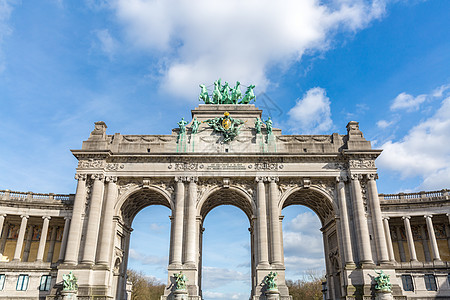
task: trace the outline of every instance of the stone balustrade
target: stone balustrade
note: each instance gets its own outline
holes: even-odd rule
[[[70,202],[74,200],[75,194],[64,194],[44,193],[22,192],[6,190],[0,190],[0,199],[2,200],[9,201],[13,200],[14,201],[37,202]]]
[[[439,191],[426,191],[428,192],[423,191],[412,193],[385,194],[379,194],[379,199],[385,203],[396,201],[401,202],[413,202],[432,201],[436,201],[449,200],[449,189],[444,189]]]

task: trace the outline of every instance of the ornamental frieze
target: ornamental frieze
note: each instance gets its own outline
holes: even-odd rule
[[[361,159],[357,160],[350,160],[349,163],[349,168],[375,168],[375,162],[374,160],[370,160]]]

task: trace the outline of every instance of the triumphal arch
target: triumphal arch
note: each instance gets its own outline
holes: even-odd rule
[[[21,274],[30,272],[29,284],[42,280],[42,276],[50,276],[47,292],[28,294],[49,299],[60,299],[62,275],[72,272],[78,279],[78,299],[127,299],[127,262],[133,219],[139,211],[150,205],[163,205],[171,210],[171,231],[167,286],[162,299],[202,300],[202,235],[205,216],[214,208],[221,205],[234,205],[247,215],[251,242],[251,299],[291,299],[286,284],[283,252],[282,209],[291,205],[303,205],[312,209],[321,220],[326,264],[327,289],[325,299],[372,299],[374,295],[374,278],[381,269],[390,276],[393,300],[427,296],[431,299],[450,296],[449,279],[449,213],[450,203],[447,190],[413,194],[379,195],[377,188],[377,169],[374,162],[382,150],[373,149],[360,130],[357,122],[348,122],[346,134],[316,135],[283,135],[270,120],[262,120],[262,111],[249,102],[222,104],[207,101],[192,110],[191,121],[182,119],[170,135],[136,135],[108,134],[105,122],[96,122],[95,127],[80,149],[71,151],[79,161],[75,177],[78,182],[75,195],[38,194],[1,191],[1,227],[3,231],[0,246],[4,259],[0,264],[0,274],[4,274],[4,289],[11,288],[7,295],[0,292],[0,300],[4,295],[27,298],[13,287]],[[431,291],[422,277],[432,273],[437,289]],[[184,274],[186,288],[180,288],[176,278]],[[34,229],[41,230],[41,239],[33,242]],[[409,278],[415,288],[409,290]],[[275,289],[268,278],[277,283]],[[37,251],[31,255],[34,243]],[[11,235],[16,227],[17,235]]]

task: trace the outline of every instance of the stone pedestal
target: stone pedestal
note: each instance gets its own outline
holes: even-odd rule
[[[393,297],[391,292],[385,291],[376,291],[375,294],[375,300],[393,300]]]
[[[265,292],[266,298],[266,300],[279,300],[280,298],[280,292],[277,290],[268,290]]]
[[[61,292],[62,300],[77,300],[77,295],[78,291],[74,290],[64,290],[62,291]]]
[[[173,293],[173,299],[176,300],[188,300],[188,294],[187,290],[175,290]]]

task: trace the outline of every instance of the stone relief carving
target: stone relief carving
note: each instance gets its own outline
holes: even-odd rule
[[[107,163],[105,169],[109,171],[116,171],[120,169],[123,169],[125,167],[124,164],[114,163]]]
[[[349,168],[375,168],[375,163],[373,159],[353,159],[349,160]]]
[[[255,163],[255,169],[258,170],[275,170],[282,169],[283,167],[283,165],[275,162],[258,162],[260,163]]]
[[[204,165],[200,163],[184,162],[182,163],[175,163],[175,170],[191,171],[194,170],[203,169],[204,167]],[[172,166],[173,165],[168,165],[169,170]]]
[[[103,168],[105,165],[105,161],[103,160],[90,159],[86,160],[80,160],[78,164],[78,168]]]

